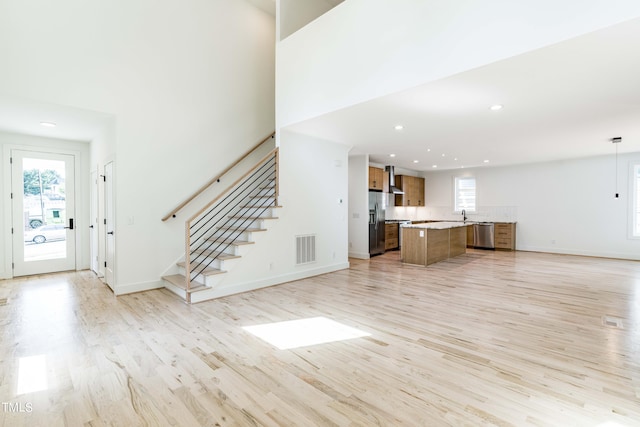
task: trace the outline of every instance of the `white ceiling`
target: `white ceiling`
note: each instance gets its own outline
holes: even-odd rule
[[[276,10],[276,0],[247,0],[256,7],[268,13],[273,16],[275,16]]]
[[[276,11],[276,0],[247,0],[255,6],[264,11],[275,17]],[[343,2],[345,0],[321,0],[334,7]]]
[[[351,153],[369,153],[371,162],[418,170],[436,170],[469,167],[516,164],[609,154],[613,154],[617,145],[619,152],[640,152],[640,18],[615,26],[401,92],[341,110],[291,126],[290,130],[353,146]],[[505,107],[499,111],[490,111],[489,106],[500,103]],[[622,143],[613,145],[610,138],[622,136]],[[405,127],[400,132],[393,129],[398,123]]]
[[[39,102],[7,95],[0,94],[0,131],[66,140],[88,142],[92,141],[104,128],[111,116],[107,114]],[[54,122],[56,127],[43,127],[40,122]]]

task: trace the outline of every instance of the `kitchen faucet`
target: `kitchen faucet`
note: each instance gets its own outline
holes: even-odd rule
[[[465,222],[467,219],[465,210],[463,209],[461,213],[462,213],[463,218],[463,222]]]

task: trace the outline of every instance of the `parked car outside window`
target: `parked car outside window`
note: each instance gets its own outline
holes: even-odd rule
[[[63,224],[52,224],[48,225],[45,225],[32,230],[26,231],[24,234],[24,242],[33,242],[38,244],[43,243],[48,241],[65,240],[66,236],[66,231]]]

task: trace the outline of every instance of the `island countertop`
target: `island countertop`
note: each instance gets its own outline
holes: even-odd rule
[[[400,226],[403,228],[408,228],[431,229],[436,229],[440,230],[443,229],[447,229],[461,227],[466,227],[473,224],[470,222],[460,222],[450,221],[448,222],[444,221],[442,222],[434,222],[414,224],[408,224]]]

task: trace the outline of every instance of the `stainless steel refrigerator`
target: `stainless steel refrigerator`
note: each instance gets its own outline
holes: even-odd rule
[[[381,192],[369,191],[369,252],[370,256],[381,254],[385,252],[385,213],[383,199],[386,195]]]

